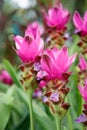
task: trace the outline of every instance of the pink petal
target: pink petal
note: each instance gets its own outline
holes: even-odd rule
[[[19,50],[23,41],[23,37],[22,37],[18,35],[17,36],[13,36],[13,38],[15,41],[16,46],[17,50]]]
[[[81,27],[83,23],[82,19],[78,12],[76,10],[73,17],[73,20],[74,24],[77,28],[81,29]]]
[[[68,62],[68,49],[65,45],[61,50],[59,50],[57,58],[57,62],[56,60],[57,64],[57,66],[62,70],[60,71],[64,71],[66,63]]]
[[[84,20],[83,18],[85,24],[86,22],[87,24],[87,10],[84,15]]]
[[[41,53],[43,51],[44,47],[44,42],[42,38],[40,38],[40,42],[38,46],[38,52]]]
[[[65,70],[67,71],[72,63],[75,61],[77,54],[76,52],[75,54],[74,54],[69,58],[67,63],[66,64]]]
[[[31,38],[34,40],[36,37],[39,30],[40,32],[39,27],[39,26],[37,22],[33,22],[32,24],[29,24],[25,32],[25,37],[29,36]]]
[[[64,25],[68,22],[70,18],[70,14],[69,14],[63,18],[61,22],[61,26],[64,27]]]
[[[85,101],[87,102],[87,85],[82,87],[80,86],[78,86],[80,92]]]
[[[51,58],[48,54],[44,54],[41,60],[41,64],[42,70],[44,70],[48,73],[49,73],[50,76],[53,77],[56,75],[57,75],[57,71],[58,71],[57,67],[52,57]]]
[[[54,24],[58,22],[57,17],[58,8],[57,7],[53,7],[55,8],[49,9],[48,13],[49,17],[49,20]]]
[[[87,68],[87,64],[85,60],[82,56],[80,56],[79,61],[79,66],[81,70],[86,70]]]

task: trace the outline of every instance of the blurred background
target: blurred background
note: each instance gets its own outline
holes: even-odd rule
[[[31,22],[37,20],[40,22],[42,22],[42,14],[41,12],[43,8],[46,10],[52,6],[54,5],[58,5],[61,1],[65,8],[66,8],[72,13],[71,18],[72,18],[74,11],[77,10],[79,11],[81,15],[83,15],[85,10],[86,10],[87,4],[87,0],[68,0],[0,0],[0,61],[1,63],[4,58],[9,60],[10,62],[14,64],[18,62],[20,62],[19,61],[16,56],[16,54],[12,47],[14,44],[13,40],[12,39],[12,34],[17,35],[17,34],[22,35],[24,34],[24,31],[27,25]],[[73,31],[73,27],[72,20],[71,22],[68,26],[70,32],[72,33]]]
[[[87,0],[0,0],[0,68],[4,59],[5,59],[9,60],[11,64],[15,66],[15,69],[19,64],[20,66],[20,61],[14,50],[14,42],[12,38],[12,35],[19,35],[23,36],[25,32],[27,25],[33,21],[37,21],[41,23],[43,22],[43,17],[42,13],[43,9],[46,10],[54,5],[58,5],[61,2],[65,8],[67,8],[71,13],[71,20],[69,24],[68,25],[68,30],[72,35],[74,31],[74,27],[72,21],[72,17],[74,13],[75,10],[78,10],[82,16],[84,16],[83,15],[87,8]],[[9,86],[4,86],[2,83],[0,86],[0,91],[3,90],[6,95],[0,96],[0,124],[1,125],[2,124],[6,130],[25,130],[25,126],[26,126],[26,130],[28,130],[29,124],[29,115],[28,110],[26,104],[25,106],[26,98],[22,96],[24,96],[20,89],[14,86],[16,85],[20,87],[20,85],[17,79],[17,74],[20,78],[19,73],[17,73],[15,74],[12,68],[12,66],[7,63],[6,64],[7,70],[11,70],[8,72],[12,73],[15,85],[8,90]],[[75,120],[81,112],[81,104],[82,100],[77,87],[78,83],[78,79],[77,75],[74,74],[71,78],[68,86],[70,86],[72,91],[70,92],[69,97],[70,95],[69,101],[71,106],[70,110],[68,114],[68,119],[66,121],[66,117],[63,123],[68,127],[68,125],[71,125],[70,123],[72,120],[72,126],[76,128],[72,130],[82,130],[82,128],[79,124],[75,123]],[[36,121],[35,126],[36,130],[47,130],[46,125],[48,126],[49,130],[53,125],[53,118],[52,120],[48,118],[45,113],[47,113],[52,119],[52,115],[49,112],[46,105],[44,109],[43,104],[36,103],[34,106],[34,111],[36,115],[35,117],[38,122],[38,124]],[[71,46],[71,52],[72,54],[74,49],[75,51],[76,46],[73,46],[73,50]],[[1,105],[2,102],[6,102],[6,105],[2,106]],[[14,110],[12,114],[11,115],[10,107],[13,111]],[[74,64],[72,68],[76,68]],[[12,98],[14,98],[14,100],[12,103]],[[69,124],[65,122],[68,120]],[[14,111],[16,111],[16,114],[14,114]],[[41,122],[41,120],[43,116],[43,120]],[[41,126],[37,125],[41,123]],[[0,130],[2,130],[1,127],[0,125],[0,128]],[[49,129],[49,125],[50,123],[50,127]],[[67,130],[71,130],[71,127],[70,129]],[[53,127],[52,130],[54,129],[55,130]]]

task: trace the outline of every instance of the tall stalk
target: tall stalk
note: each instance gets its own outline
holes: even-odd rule
[[[55,118],[56,126],[56,130],[61,130],[61,120],[58,115],[59,114],[55,114]]]
[[[32,99],[32,92],[30,91],[29,90],[28,95],[29,107],[30,119],[30,130],[34,130],[34,126],[33,117],[33,112]]]

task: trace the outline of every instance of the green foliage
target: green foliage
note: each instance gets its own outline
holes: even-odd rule
[[[34,110],[34,114],[36,119],[40,125],[45,129],[43,130],[52,130],[56,129],[56,124],[55,126],[54,120],[53,120],[47,115],[45,111],[43,111],[40,104],[39,103],[37,104],[38,103],[34,101],[33,104],[34,102],[33,106]]]
[[[9,120],[11,115],[12,109],[11,105],[13,104],[13,98],[7,94],[0,93],[0,123],[1,121],[0,126],[0,130],[4,130]]]
[[[4,67],[7,71],[8,71],[14,82],[18,87],[22,88],[21,84],[17,78],[16,72],[12,65],[11,65],[9,61],[5,60],[3,61]]]

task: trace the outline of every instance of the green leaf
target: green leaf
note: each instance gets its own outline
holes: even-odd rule
[[[8,95],[4,94],[1,94],[0,92],[0,130],[4,130],[9,120],[11,113],[12,109],[10,105],[13,103],[13,98]]]
[[[4,92],[5,93],[8,89],[10,86],[6,84],[0,83],[0,92]]]
[[[22,90],[24,89],[17,88],[19,87],[14,86],[17,93],[21,101],[26,104],[27,108],[28,106],[28,99],[26,93]]]
[[[12,119],[8,122],[7,129],[5,130],[9,130],[11,128],[13,130],[18,130],[22,128],[24,130],[25,126],[26,128],[26,130],[28,130],[29,124],[29,113],[28,108],[26,104],[27,102],[26,103],[27,97],[25,93],[24,93],[22,89],[17,87],[16,85],[12,85],[12,87],[8,89],[7,93],[6,94],[10,95],[14,100],[12,105],[11,103],[12,110],[12,114],[10,119]]]
[[[41,125],[44,129],[45,130],[56,130],[56,126],[54,122],[46,113],[46,112],[41,109],[41,105],[40,107],[39,104],[37,104],[34,100],[33,102],[34,116],[34,118],[38,121],[39,125]]]
[[[68,101],[70,104],[71,105],[69,113],[70,115],[72,124],[74,129],[77,129],[82,130],[82,127],[80,123],[79,125],[76,121],[75,123],[75,119],[79,117],[79,114],[81,114],[82,108],[82,98],[78,91],[78,77],[76,73],[72,74],[72,75],[69,80],[70,80],[68,84],[68,85],[71,89],[70,93],[68,95]]]
[[[17,76],[15,69],[13,67],[9,62],[10,61],[4,60],[3,63],[5,68],[8,72],[12,78],[14,82],[18,87],[22,88],[21,84],[18,79]]]
[[[45,110],[44,105],[40,106],[42,105],[38,102],[38,103],[35,101],[33,101],[33,105],[34,117],[37,121],[38,124],[45,130],[53,130],[57,128],[55,128],[56,126],[53,120],[46,114]],[[28,99],[26,95],[26,93],[24,93],[22,89],[15,87],[15,91],[16,90],[18,94],[20,99],[21,99],[21,101],[25,103],[25,104],[28,109]]]

